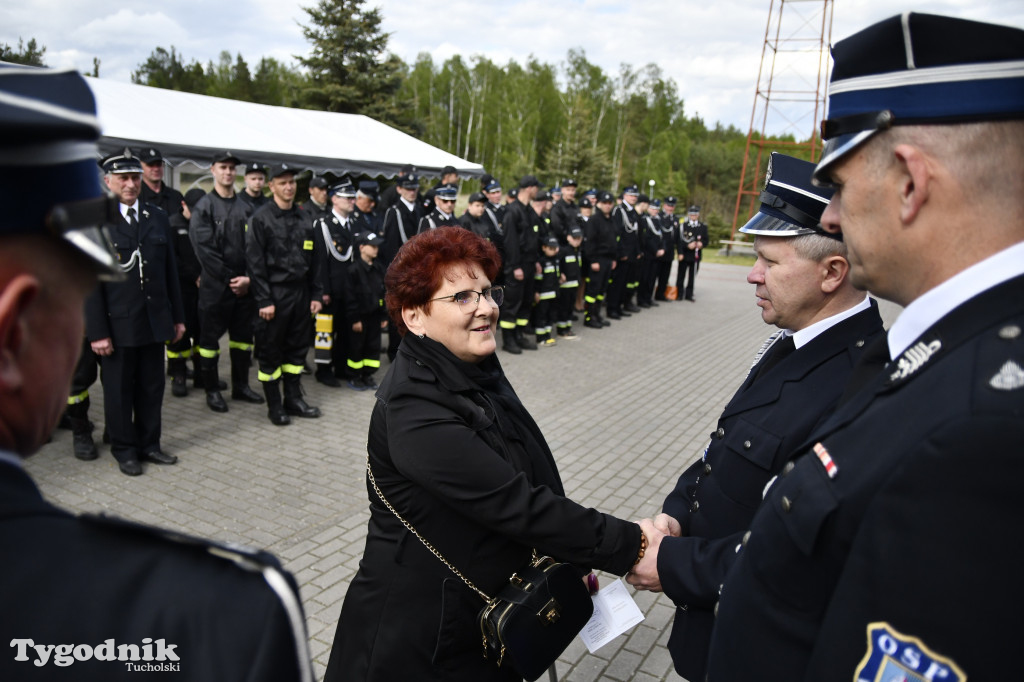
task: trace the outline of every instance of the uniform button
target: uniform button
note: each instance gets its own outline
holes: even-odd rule
[[[752,445],[750,440],[746,440],[743,444],[743,448],[747,450],[749,450],[750,449]]]
[[[751,535],[751,531],[748,530],[748,531],[744,533],[741,543],[741,545],[745,547],[748,543]]]
[[[710,464],[709,463],[705,463],[703,470],[705,475],[710,475],[712,472],[712,468]]]
[[[699,509],[699,501],[694,501],[691,506],[690,509],[691,513],[697,512]]]
[[[865,341],[863,339],[856,341],[855,345],[857,348],[861,348],[865,345]]]
[[[795,467],[795,463],[792,461],[788,461],[785,465],[782,471],[782,476],[787,476]]]
[[[715,437],[719,439],[723,438],[725,434],[725,432],[724,428],[720,427],[719,427],[715,433]]]
[[[792,509],[792,504],[791,500],[787,497],[783,496],[781,500],[781,507],[784,512],[788,512]]]
[[[1011,340],[1019,337],[1021,333],[1021,329],[1019,326],[1011,324],[1001,328],[998,333],[999,337],[1006,340]]]

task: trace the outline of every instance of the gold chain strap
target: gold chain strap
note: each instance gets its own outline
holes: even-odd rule
[[[419,541],[450,570],[460,578],[463,582],[480,596],[488,603],[494,601],[478,588],[456,568],[443,557],[437,549],[422,536],[421,536],[411,524],[403,518],[384,496],[377,484],[373,475],[368,452],[367,459],[367,473],[371,484],[376,494],[388,509],[403,525],[407,529],[416,536]]]

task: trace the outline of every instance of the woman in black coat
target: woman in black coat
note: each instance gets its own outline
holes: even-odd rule
[[[404,336],[396,358],[378,391],[368,436],[368,460],[379,489],[400,515],[485,594],[495,595],[530,558],[532,550],[580,566],[581,577],[594,567],[622,576],[638,561],[643,535],[639,526],[582,506],[565,497],[555,462],[541,432],[512,389],[497,359],[495,336],[501,291],[490,287],[501,266],[494,246],[470,231],[451,226],[417,235],[403,246],[387,273],[387,309]],[[371,515],[364,554],[343,605],[325,681],[394,680],[515,680],[516,673],[485,658],[476,617],[485,603],[389,511],[368,482]]]

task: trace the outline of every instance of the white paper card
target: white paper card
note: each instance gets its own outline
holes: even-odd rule
[[[590,652],[594,653],[616,637],[644,620],[644,616],[627,590],[621,578],[599,590],[592,598],[594,605],[594,613],[579,635]]]

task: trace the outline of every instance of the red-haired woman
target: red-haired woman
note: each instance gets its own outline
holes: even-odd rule
[[[579,505],[566,497],[546,440],[508,382],[497,359],[495,333],[502,290],[491,285],[499,271],[500,258],[492,243],[460,227],[444,227],[414,236],[401,249],[387,272],[387,309],[403,337],[397,356],[379,390],[368,433],[369,460],[376,484],[395,510],[484,593],[495,595],[515,571],[528,563],[532,550],[580,566],[581,577],[593,567],[623,576],[637,560],[643,536],[639,526]],[[515,680],[515,673],[484,658],[477,616],[485,602],[435,556],[389,511],[369,485],[371,513],[364,555],[344,601],[325,681],[398,680]]]

